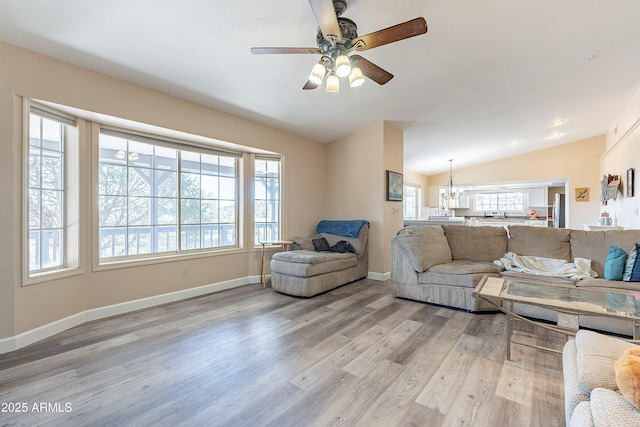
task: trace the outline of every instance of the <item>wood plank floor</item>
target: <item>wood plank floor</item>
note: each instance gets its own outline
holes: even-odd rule
[[[476,314],[395,298],[389,294],[389,283],[364,279],[310,299],[294,298],[252,285],[84,324],[12,353],[0,355],[0,425],[77,426],[352,426],[564,426],[563,392],[561,356],[516,345],[512,349],[512,361],[505,361],[505,316],[501,314]],[[530,329],[520,339],[561,348],[565,339]]]

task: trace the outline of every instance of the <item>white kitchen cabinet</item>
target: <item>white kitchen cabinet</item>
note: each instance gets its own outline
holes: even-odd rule
[[[531,188],[529,192],[529,206],[532,208],[542,208],[547,206],[548,204],[547,187],[539,187],[537,188]]]
[[[469,208],[469,197],[467,193],[463,192],[455,202],[456,202],[456,208],[466,209]]]
[[[457,209],[455,208],[464,209],[469,209],[469,197],[466,193],[462,193],[458,198],[454,199],[447,200],[441,197],[441,203],[451,209]]]

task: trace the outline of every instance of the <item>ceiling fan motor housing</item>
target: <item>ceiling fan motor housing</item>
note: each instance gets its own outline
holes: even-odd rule
[[[347,18],[339,17],[337,18],[342,40],[338,45],[343,47],[347,49],[351,47],[351,41],[358,37],[357,30],[357,26],[355,22]],[[316,39],[318,47],[324,52],[329,52],[331,45],[331,43],[325,39],[320,28],[318,30]]]

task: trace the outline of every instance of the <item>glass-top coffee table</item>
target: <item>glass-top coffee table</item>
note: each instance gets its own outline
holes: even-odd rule
[[[473,295],[494,305],[507,314],[507,359],[510,360],[513,329],[513,321],[518,320],[533,323],[544,328],[569,335],[574,335],[579,328],[579,316],[583,315],[625,318],[634,321],[633,339],[637,341],[640,337],[640,292],[605,291],[567,286],[560,286],[529,282],[522,280],[513,280],[491,277],[485,277],[476,287]],[[541,323],[525,318],[514,313],[514,303],[524,304],[543,307],[557,312],[558,320],[555,326]],[[518,342],[513,343],[558,353],[562,351],[544,347]]]

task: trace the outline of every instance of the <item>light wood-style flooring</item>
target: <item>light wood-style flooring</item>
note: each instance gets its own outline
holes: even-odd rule
[[[564,426],[562,356],[514,344],[512,352],[513,361],[505,361],[505,316],[501,314],[475,314],[391,297],[388,283],[364,279],[310,299],[292,298],[256,284],[84,324],[12,353],[0,355],[0,402],[6,410],[11,403],[23,405],[27,412],[0,412],[0,425],[77,426],[447,426]],[[560,348],[565,340],[531,330],[519,339]]]

